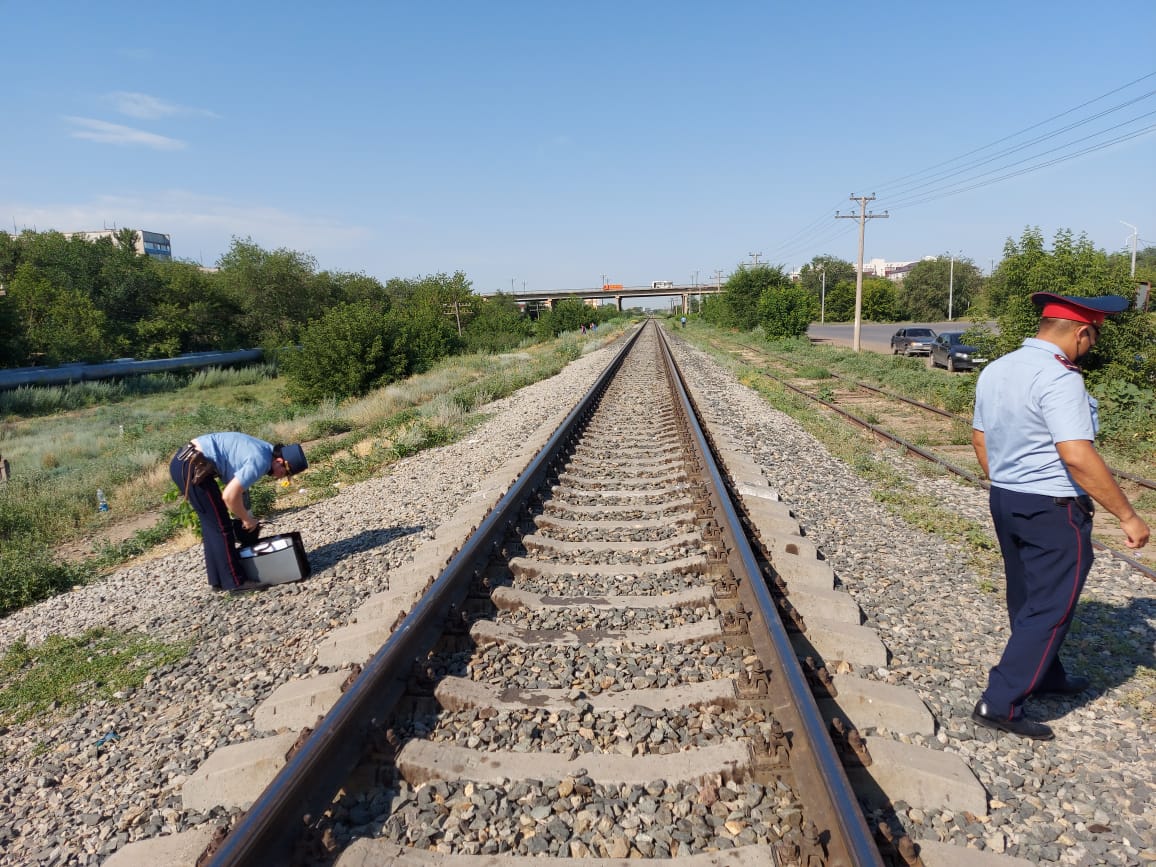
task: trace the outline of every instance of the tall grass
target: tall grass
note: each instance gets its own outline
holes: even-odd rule
[[[168,475],[169,456],[185,441],[210,431],[240,430],[273,442],[307,442],[311,467],[305,478],[309,498],[326,497],[338,491],[338,483],[364,479],[399,457],[455,439],[476,422],[478,408],[537,380],[554,375],[571,360],[613,338],[624,326],[620,321],[602,326],[595,338],[569,335],[504,355],[479,354],[447,358],[426,373],[350,402],[302,406],[288,402],[272,368],[263,365],[237,370],[208,371],[177,379],[171,373],[141,379],[164,379],[165,389],[155,382],[130,401],[122,384],[86,383],[61,389],[39,389],[53,394],[44,401],[26,394],[27,406],[58,407],[52,414],[8,415],[0,425],[0,452],[12,465],[12,480],[0,487],[0,616],[94,577],[96,568],[136,553],[181,528],[175,505],[165,505],[165,494],[173,487]],[[50,553],[62,541],[97,534],[106,523],[151,510],[165,514],[159,525],[126,544],[102,550],[100,558],[83,565],[59,564]],[[263,480],[252,491],[255,503],[271,503],[282,494]],[[96,489],[107,495],[111,511],[97,511]],[[87,406],[99,394],[108,400]]]

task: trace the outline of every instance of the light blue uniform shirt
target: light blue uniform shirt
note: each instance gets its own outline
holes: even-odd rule
[[[273,459],[273,445],[257,438],[237,432],[223,432],[198,436],[193,440],[204,456],[214,463],[222,480],[226,484],[236,478],[245,491],[270,471]]]
[[[1037,338],[1027,338],[1019,349],[993,361],[981,372],[977,381],[973,428],[984,432],[991,484],[1014,491],[1057,497],[1075,496],[1085,493],[1073,480],[1059,456],[1055,443],[1073,440],[1093,441],[1098,430],[1098,403],[1087,393],[1082,376],[1056,345]]]

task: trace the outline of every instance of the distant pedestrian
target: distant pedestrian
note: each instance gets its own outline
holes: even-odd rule
[[[264,475],[285,479],[306,469],[308,464],[300,444],[276,445],[242,433],[222,432],[198,436],[176,452],[170,464],[170,476],[200,518],[209,583],[216,590],[242,591],[263,586],[258,582],[245,580],[237,547],[238,538],[248,545],[257,540],[259,524],[249,509],[248,490]],[[223,490],[217,485],[217,477],[225,484]]]
[[[1058,655],[1073,618],[1078,599],[1092,564],[1091,536],[1095,501],[1119,520],[1129,548],[1142,548],[1149,540],[1149,527],[1137,514],[1093,444],[1098,428],[1097,402],[1087,393],[1077,362],[1097,343],[1106,316],[1125,311],[1129,301],[1119,296],[1079,298],[1038,291],[1031,300],[1043,309],[1038,331],[1017,350],[992,362],[977,379],[972,441],[979,463],[991,482],[990,509],[1006,570],[1006,603],[1012,632],[998,664],[990,672],[987,686],[971,718],[980,725],[1034,739],[1052,739],[1051,727],[1024,718],[1023,707],[1028,696],[1044,694],[1076,695],[1091,686],[1087,677],[1067,673]]]

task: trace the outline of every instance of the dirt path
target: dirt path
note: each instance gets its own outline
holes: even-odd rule
[[[68,563],[78,563],[92,556],[104,545],[116,545],[131,539],[137,532],[154,527],[163,517],[162,512],[155,510],[115,521],[111,520],[86,538],[74,540],[56,547],[56,555]],[[162,544],[154,547],[137,559],[152,559],[196,544],[199,540],[196,534],[186,530]]]

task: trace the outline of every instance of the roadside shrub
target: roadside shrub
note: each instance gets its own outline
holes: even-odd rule
[[[286,393],[293,399],[314,404],[326,398],[340,399],[362,395],[403,375],[406,367],[406,354],[395,323],[388,318],[374,302],[365,301],[337,306],[303,329],[299,352],[285,352],[280,359],[280,369],[287,382]]]

